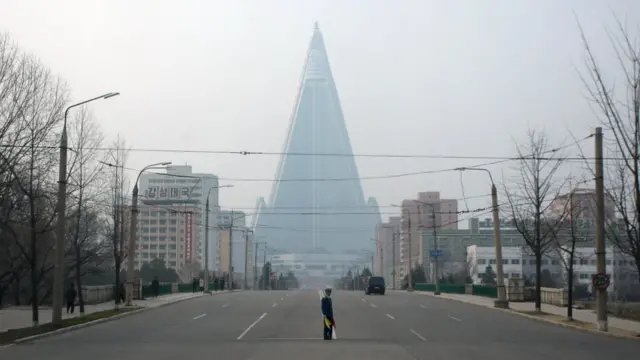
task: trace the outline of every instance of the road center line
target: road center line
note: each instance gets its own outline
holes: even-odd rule
[[[450,315],[448,315],[449,318],[456,321],[461,322],[462,320],[458,318],[454,317]]]
[[[424,305],[420,305],[420,307],[424,309],[428,309],[429,308]]]
[[[378,307],[374,304],[370,303],[370,307],[371,306],[375,308]]]
[[[267,313],[264,313],[247,328],[244,331],[237,339],[237,340],[241,340],[253,327],[267,315]]]
[[[200,315],[199,315],[193,318],[193,320],[196,320],[206,316],[207,314],[205,313]]]
[[[395,319],[392,315],[388,314],[385,314],[386,316],[393,320],[395,320]]]
[[[271,306],[275,308],[278,304],[279,303],[275,303]]]
[[[366,299],[363,298],[362,301],[365,302],[366,302]]]
[[[412,329],[410,329],[411,334],[412,333],[422,340],[422,341],[426,341],[426,339],[414,330]]]

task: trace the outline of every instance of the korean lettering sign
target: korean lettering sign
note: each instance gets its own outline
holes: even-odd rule
[[[191,261],[193,257],[193,240],[192,225],[193,227],[192,220],[192,213],[186,213],[185,215],[184,244],[185,254],[184,252],[185,262]]]
[[[153,186],[146,189],[144,195],[146,199],[154,199],[158,200],[169,199],[174,199],[189,198],[191,191],[191,187],[171,187],[157,186]]]

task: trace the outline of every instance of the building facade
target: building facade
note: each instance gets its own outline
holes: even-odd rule
[[[158,206],[141,204],[138,208],[137,230],[138,238],[136,244],[135,268],[139,269],[144,263],[148,263],[155,259],[160,259],[164,260],[166,267],[175,269],[179,274],[186,264],[192,263],[197,257],[197,245],[200,240],[197,229],[203,215],[198,206],[188,205],[172,205]],[[124,233],[128,235],[128,231]]]
[[[416,264],[425,264],[425,260],[429,258],[424,256],[425,252],[424,243],[422,240],[424,233],[431,232],[434,227],[438,230],[454,230],[458,228],[458,213],[457,200],[451,199],[441,199],[439,192],[421,192],[416,199],[407,199],[403,201],[401,207],[400,234],[400,250],[401,276],[408,273],[408,269]],[[409,249],[411,245],[411,259],[409,262]]]
[[[253,230],[246,226],[246,215],[244,212],[232,210],[221,210],[219,214],[220,244],[219,250],[220,258],[220,273],[228,273],[229,265],[233,266],[234,275],[238,284],[243,285],[239,279],[244,279],[244,273],[248,274],[249,285],[251,285],[251,274],[253,273],[254,261],[254,234]],[[231,264],[228,263],[231,259]]]
[[[394,276],[394,268],[395,274],[399,275],[400,261],[400,217],[390,217],[389,221],[380,223],[377,227],[376,232],[376,254],[374,260],[374,275],[383,276],[386,283],[392,286],[395,281],[397,287],[400,285],[399,276]]]
[[[220,266],[218,225],[219,201],[219,184],[218,177],[212,174],[202,173],[194,173],[190,165],[174,165],[166,167],[166,173],[154,172],[146,172],[141,174],[139,181],[140,202],[147,205],[160,207],[197,207],[199,216],[193,230],[195,239],[193,261],[198,263],[204,269],[205,253],[205,231],[209,231],[209,270],[217,270]],[[209,228],[205,229],[206,198],[209,194]]]
[[[283,253],[327,252],[336,253],[373,249],[370,239],[374,237],[375,226],[381,220],[375,199],[365,197],[359,178],[357,166],[353,156],[325,156],[329,154],[353,154],[352,149],[322,34],[316,24],[307,54],[304,70],[290,123],[284,150],[278,166],[269,201],[259,198],[255,227],[257,234],[272,247]],[[321,181],[336,179],[344,181]]]

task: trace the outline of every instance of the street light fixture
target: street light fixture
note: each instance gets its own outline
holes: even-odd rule
[[[130,234],[128,243],[127,262],[127,275],[126,298],[126,306],[132,306],[133,292],[135,276],[135,270],[134,266],[135,262],[135,248],[136,244],[137,216],[138,211],[137,207],[138,201],[138,181],[143,172],[150,169],[169,165],[172,163],[170,162],[161,162],[148,165],[140,171],[135,181],[132,196]]]
[[[234,187],[234,185],[223,185],[209,188],[206,198],[205,219],[205,261],[204,284],[204,291],[208,293],[209,291],[208,287],[209,285],[209,233],[209,223],[210,201],[209,201],[211,190],[215,189],[224,188]]]
[[[65,228],[66,190],[68,137],[67,134],[67,120],[68,114],[71,109],[88,103],[97,100],[111,98],[120,94],[117,92],[112,92],[71,105],[66,108],[64,115],[64,119],[60,145],[60,155],[58,187],[56,235],[54,276],[53,287],[52,322],[55,325],[59,325],[62,320],[62,309],[64,285],[64,271],[65,239],[66,239]]]
[[[491,182],[491,191],[492,205],[493,221],[495,245],[496,261],[497,288],[498,292],[498,299],[494,302],[494,306],[498,308],[509,308],[504,281],[502,253],[501,236],[497,190],[491,173],[487,168],[465,167],[460,167],[453,170],[462,171],[483,171],[488,174]]]

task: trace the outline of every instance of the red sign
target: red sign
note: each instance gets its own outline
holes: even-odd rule
[[[608,288],[610,284],[610,277],[608,274],[600,273],[596,273],[592,278],[592,283],[593,287],[602,290],[604,290]]]
[[[185,215],[184,243],[184,253],[185,263],[191,262],[193,258],[193,230],[192,217],[192,213],[188,212]]]

